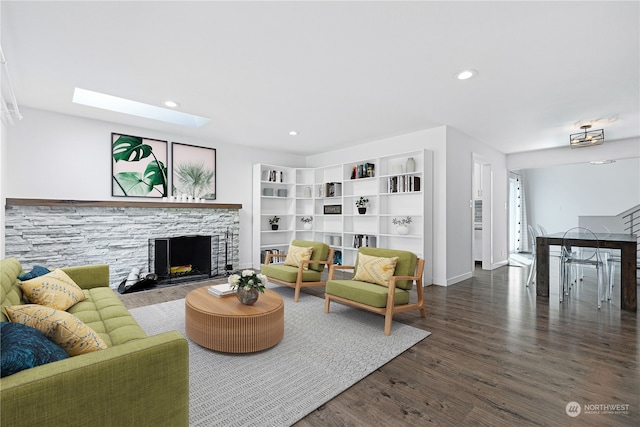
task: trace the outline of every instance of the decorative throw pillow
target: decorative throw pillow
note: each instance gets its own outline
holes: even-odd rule
[[[35,265],[30,272],[19,275],[18,278],[19,280],[24,281],[32,279],[37,277],[42,276],[50,272],[50,270],[45,267],[37,265]]]
[[[58,269],[49,273],[21,283],[22,290],[27,299],[32,303],[41,305],[60,310],[66,310],[77,303],[86,299],[84,292],[64,271]]]
[[[299,267],[301,261],[310,259],[312,255],[313,249],[312,247],[299,247],[290,245],[284,264],[290,266]],[[303,268],[304,270],[308,270],[308,263]]]
[[[399,257],[394,257],[388,258],[371,256],[360,253],[358,256],[358,263],[356,272],[353,280],[363,281],[381,285],[388,286],[390,278],[394,275],[395,268]]]
[[[4,307],[8,317],[12,322],[24,324],[33,327],[46,335],[50,339],[61,347],[71,356],[92,352],[101,349],[106,349],[107,347],[105,343],[96,332],[73,315],[65,311],[57,310],[40,305],[32,304],[12,306]]]
[[[0,360],[1,370],[0,376],[4,377],[26,369],[42,365],[64,359],[69,357],[67,353],[59,346],[49,339],[41,332],[31,327],[18,323],[0,322]]]

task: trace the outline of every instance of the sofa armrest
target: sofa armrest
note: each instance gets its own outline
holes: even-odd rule
[[[95,427],[104,426],[188,426],[189,416],[189,357],[187,341],[177,330],[133,341],[124,344],[22,371],[3,378],[0,397],[2,414],[0,426],[29,426],[90,425]]]
[[[98,287],[110,287],[109,278],[109,266],[106,264],[96,264],[92,265],[77,266],[61,268],[81,289],[88,289]]]

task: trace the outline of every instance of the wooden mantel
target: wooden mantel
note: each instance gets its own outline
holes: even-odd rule
[[[242,209],[242,204],[216,203],[189,203],[161,201],[129,201],[109,200],[101,201],[79,200],[34,199],[14,198],[6,198],[6,206],[53,206],[92,207],[120,207],[143,208],[185,208],[208,209],[226,209],[237,210]]]

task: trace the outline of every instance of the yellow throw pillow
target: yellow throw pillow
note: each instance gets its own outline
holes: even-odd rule
[[[353,280],[363,281],[381,285],[388,286],[390,278],[394,275],[395,268],[399,257],[388,258],[371,256],[360,253],[358,256],[358,263],[356,272]]]
[[[312,255],[313,249],[312,247],[299,247],[290,245],[284,264],[290,266],[299,267],[301,261],[310,259]],[[308,263],[303,268],[304,270],[308,270]]]
[[[64,271],[57,269],[47,274],[29,280],[23,281],[20,285],[25,296],[32,303],[41,305],[60,310],[66,310],[77,303],[86,299],[84,292]]]
[[[40,305],[34,304],[25,304],[27,305],[9,306],[5,307],[6,312],[11,322],[20,323],[35,328],[46,335],[50,339],[61,347],[71,356],[92,352],[101,349],[105,349],[108,347],[96,332],[73,315],[65,311],[54,309]]]

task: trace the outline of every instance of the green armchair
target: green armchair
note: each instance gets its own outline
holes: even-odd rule
[[[355,266],[345,266],[335,265],[331,266],[325,289],[325,313],[329,313],[330,302],[333,301],[381,314],[385,316],[384,331],[385,335],[391,335],[392,317],[396,313],[419,309],[421,317],[426,317],[422,280],[424,268],[424,261],[411,252],[399,250],[361,247],[358,252]],[[353,278],[348,280],[340,280],[334,279],[335,270],[354,270]],[[410,303],[410,292],[416,283],[417,301]],[[384,266],[380,269],[388,273],[380,278],[375,270],[375,263]],[[387,260],[398,257],[394,267],[392,262]],[[373,283],[377,279],[389,285]],[[368,270],[373,271],[369,275]]]
[[[318,242],[299,240],[293,240],[291,246],[313,248],[310,259],[301,261],[297,266],[286,265],[278,263],[275,264],[270,261],[275,258],[286,258],[288,254],[267,254],[265,262],[261,267],[261,273],[267,276],[268,280],[277,283],[295,288],[294,301],[298,301],[301,287],[324,286],[326,281],[322,281],[321,276],[326,266],[331,267],[333,260],[333,250],[326,244]],[[308,265],[307,269],[303,268]]]

